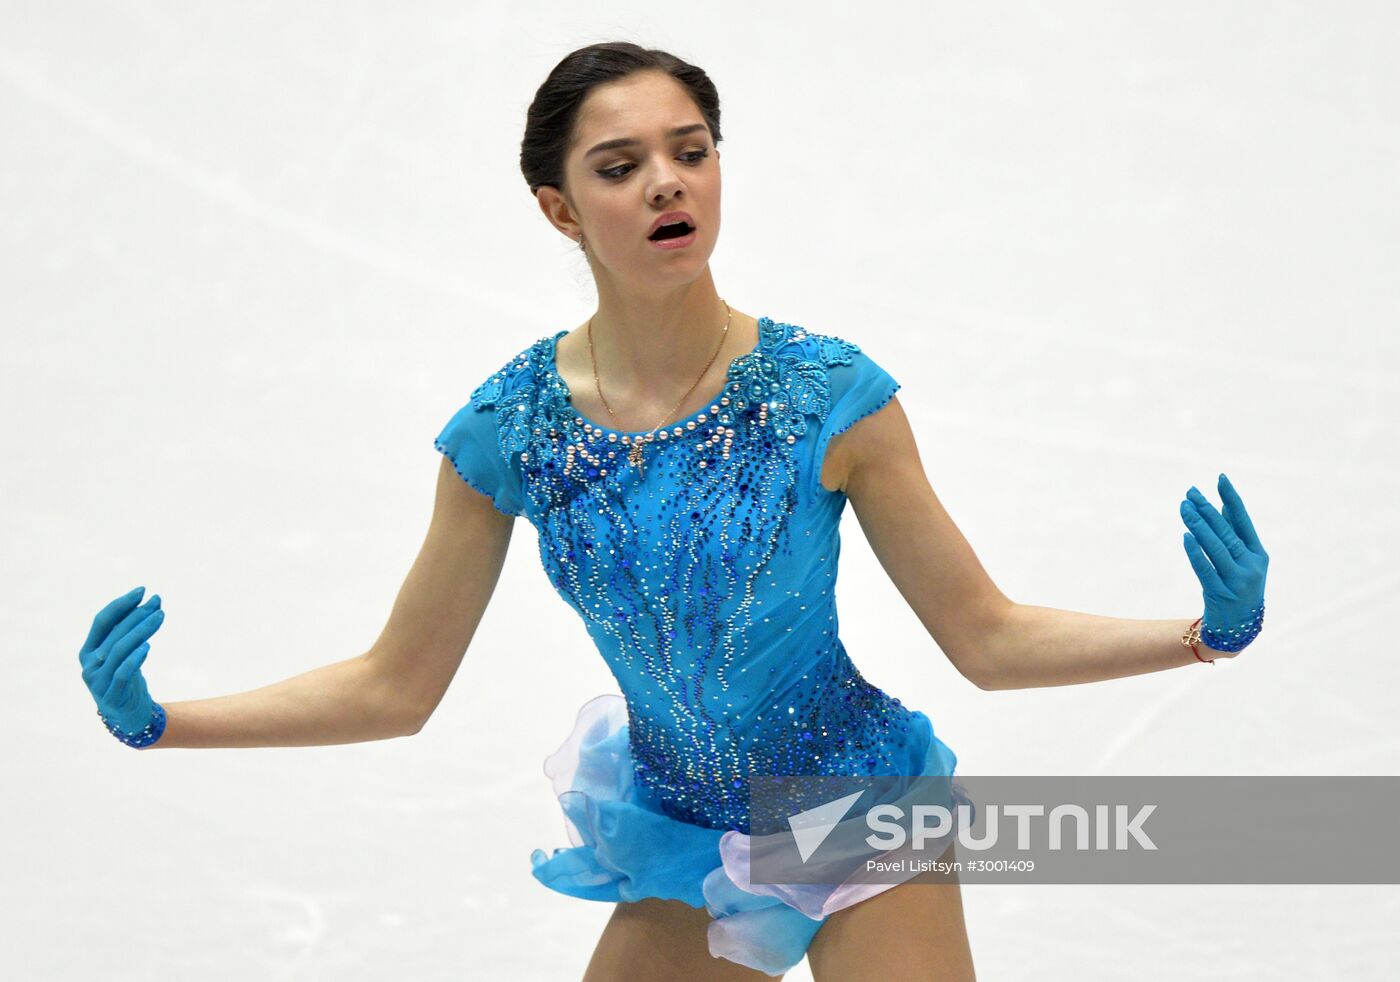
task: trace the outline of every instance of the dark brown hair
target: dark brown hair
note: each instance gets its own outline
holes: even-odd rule
[[[665,72],[685,86],[700,111],[716,146],[721,141],[719,96],[706,72],[663,50],[645,48],[630,42],[600,42],[575,50],[558,63],[538,89],[527,113],[527,122],[520,153],[520,168],[533,195],[542,185],[564,190],[564,162],[580,106],[592,88],[648,69]]]

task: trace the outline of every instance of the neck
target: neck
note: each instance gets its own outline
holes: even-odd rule
[[[737,314],[730,322],[727,336],[724,327],[731,314],[715,290],[707,270],[704,276],[678,290],[655,296],[619,296],[601,290],[598,308],[591,321],[592,346],[600,374],[617,390],[676,388],[683,391],[712,357],[724,336],[724,348],[716,358],[718,362],[742,332],[736,330]],[[581,339],[586,350],[587,336]]]

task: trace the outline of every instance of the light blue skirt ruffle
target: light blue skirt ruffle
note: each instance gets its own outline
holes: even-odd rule
[[[634,781],[626,705],[620,694],[602,694],[585,703],[568,738],[543,764],[563,811],[571,846],[554,849],[551,855],[538,848],[530,855],[534,878],[547,887],[570,896],[599,901],[634,902],[648,897],[675,900],[709,911],[708,946],[711,953],[777,977],[798,964],[827,916],[898,884],[892,883],[796,884],[753,884],[747,872],[752,838],[737,830],[713,829],[678,821],[649,808]],[[925,714],[912,713],[920,728],[911,747],[923,767],[910,773],[952,776],[957,757],[935,734]],[[957,800],[971,804],[958,785],[953,785]],[[956,833],[956,822],[945,838],[951,843]]]

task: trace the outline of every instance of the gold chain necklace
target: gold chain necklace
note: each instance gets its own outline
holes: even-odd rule
[[[708,372],[723,347],[732,318],[732,308],[721,298],[729,312],[719,344],[699,376],[669,413],[664,416],[645,437],[632,436],[632,445],[627,458],[630,464],[641,472],[642,466],[643,442],[651,442],[657,432],[676,412],[698,385]],[[592,317],[590,317],[586,333],[596,388],[600,399],[612,418],[616,421],[616,415],[602,393],[591,337],[591,329]]]

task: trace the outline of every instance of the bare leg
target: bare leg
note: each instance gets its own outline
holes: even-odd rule
[[[896,979],[916,979],[928,982],[976,982],[957,875],[930,871],[848,908],[830,914],[809,946],[808,957],[815,982],[885,982]],[[951,843],[941,858],[946,862],[956,861],[955,846]]]
[[[638,902],[617,904],[604,930],[585,973],[583,982],[771,982],[779,978],[709,954],[706,930],[712,918],[705,909],[691,907],[680,901],[648,898]]]

